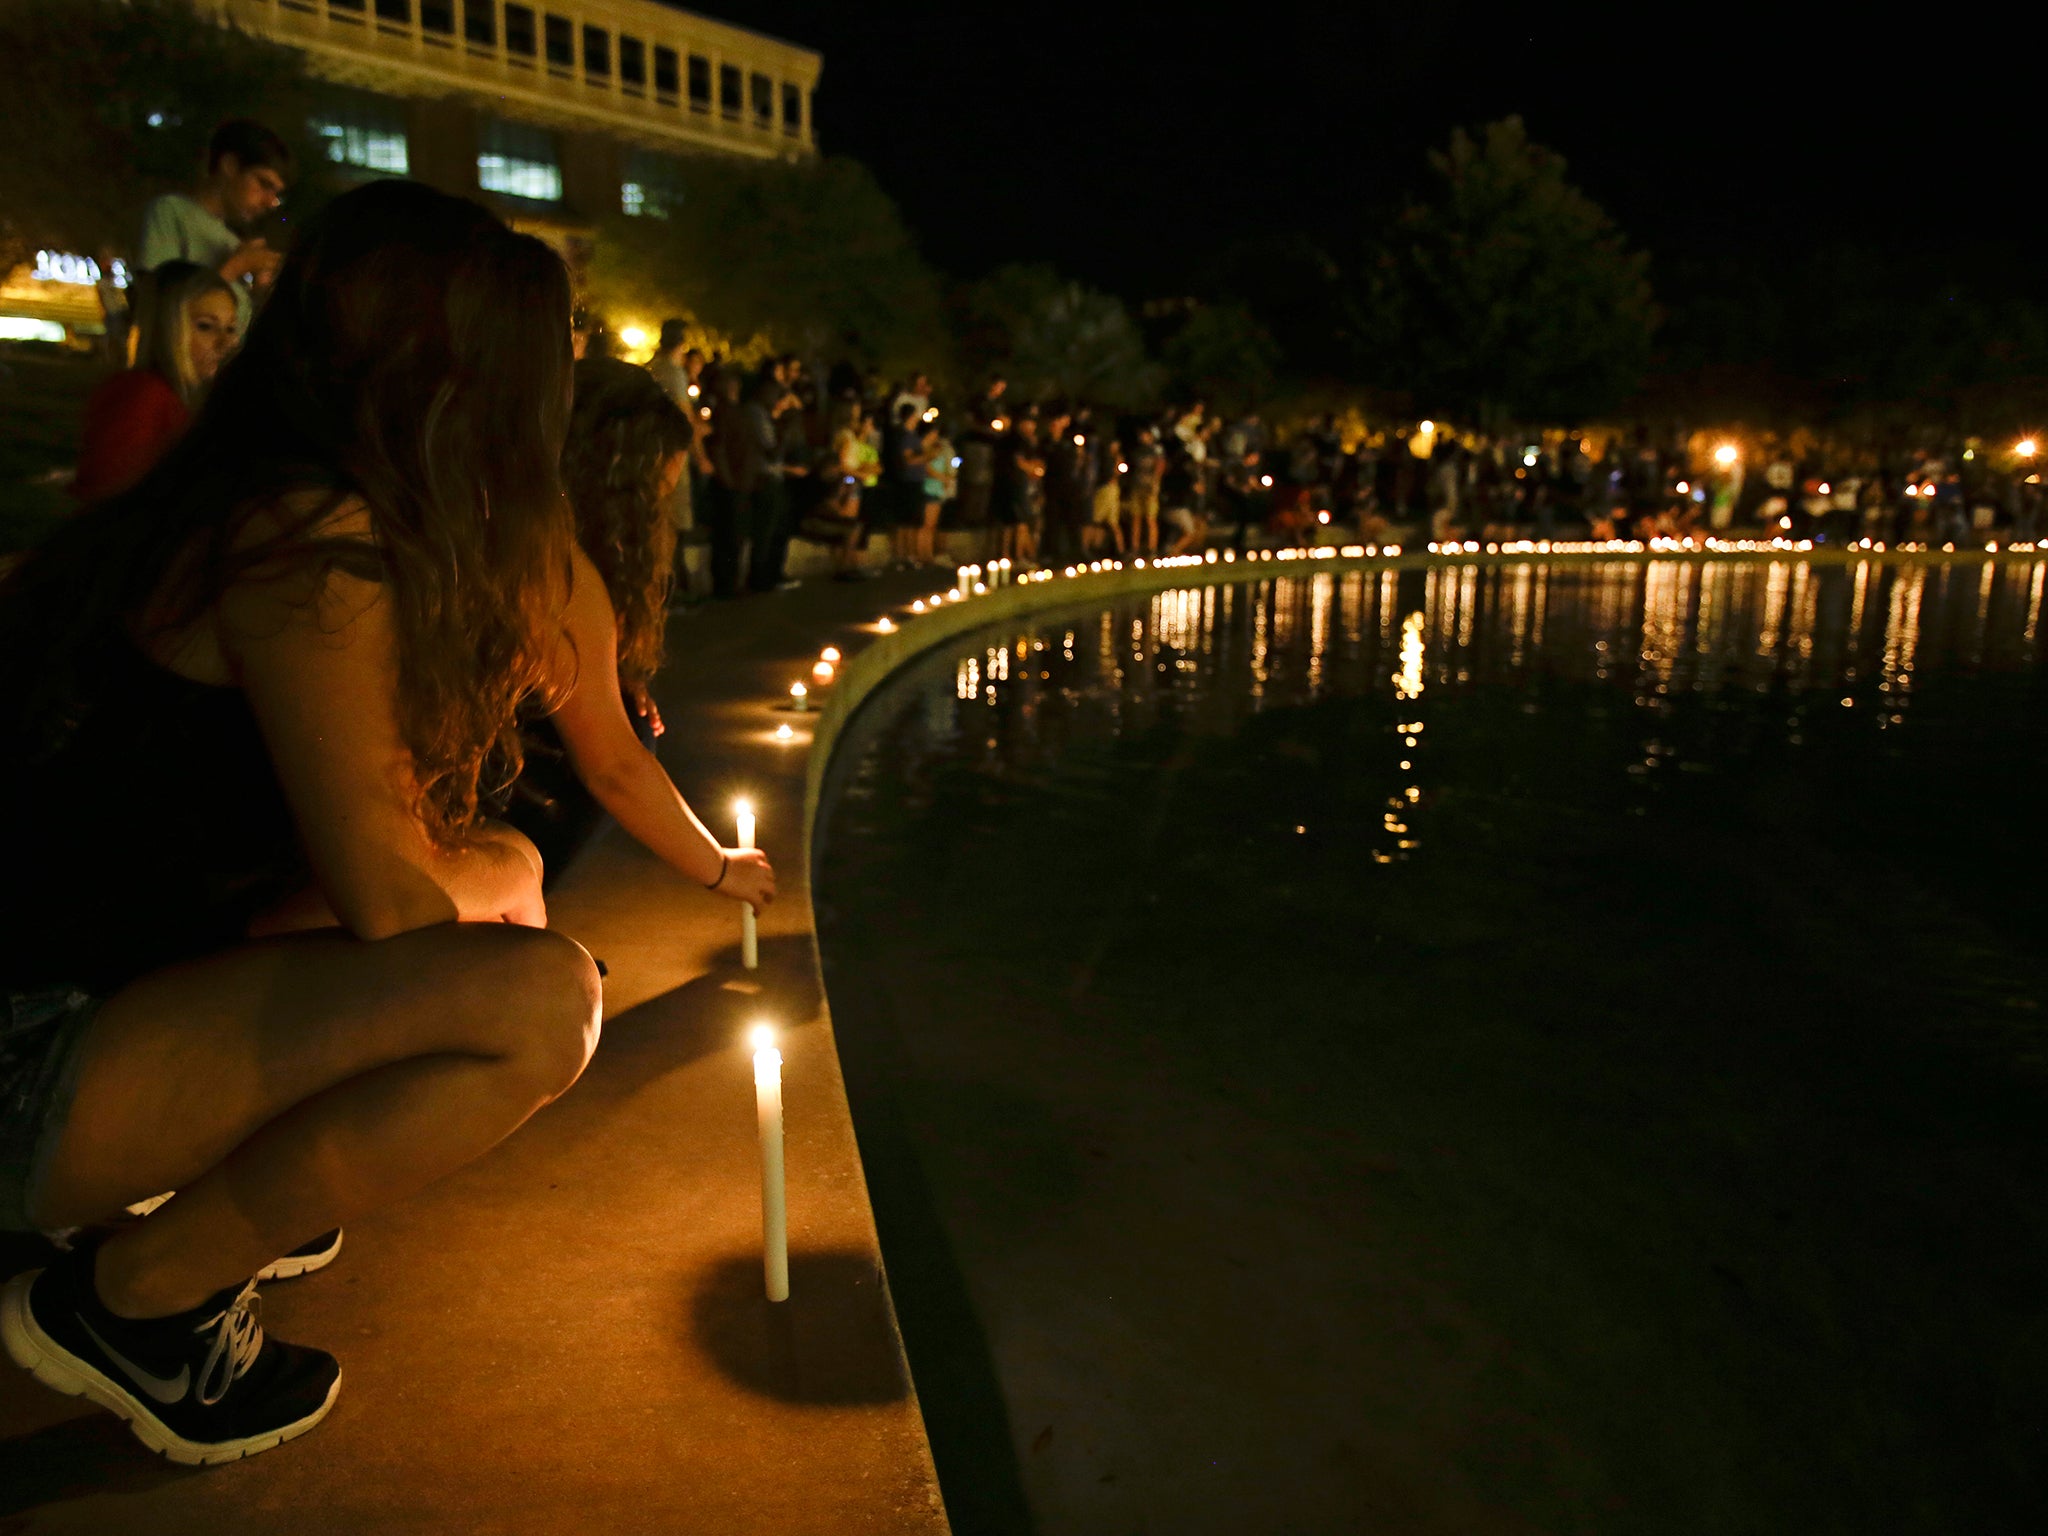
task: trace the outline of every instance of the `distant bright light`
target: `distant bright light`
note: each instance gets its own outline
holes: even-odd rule
[[[620,332],[620,338],[627,348],[636,350],[646,345],[648,339],[646,330],[636,326],[626,326]]]
[[[60,251],[40,250],[36,252],[31,276],[34,280],[72,286],[92,286],[100,282],[101,272],[98,263],[89,257]]]
[[[1823,482],[1818,485],[1818,494],[1825,495],[1831,494],[1831,486],[1828,482]]]
[[[2032,458],[2036,455],[2037,449],[2036,439],[2024,438],[2017,443],[2015,449],[2016,454],[2022,458]]]
[[[1271,488],[1274,482],[1271,475],[1262,475],[1260,482],[1261,486],[1265,488]]]
[[[926,409],[921,419],[925,422],[935,422],[938,418],[939,413],[936,407]]]
[[[1331,522],[1331,515],[1329,511],[1325,510],[1318,513],[1318,519],[1319,523],[1327,525]]]
[[[774,734],[776,740],[780,742],[787,742],[794,739],[794,731],[790,725],[785,723],[778,726]]]
[[[1675,488],[1678,495],[1685,495],[1689,494],[1690,490],[1689,482],[1681,480],[1677,483]]]
[[[0,316],[0,340],[17,341],[37,341],[61,344],[66,340],[65,327],[60,323],[20,316]]]
[[[1716,463],[1725,467],[1733,464],[1738,456],[1738,449],[1731,443],[1723,443],[1716,448],[1713,456]]]
[[[1432,435],[1436,429],[1436,423],[1432,420],[1425,419],[1419,423],[1419,430],[1424,435]]]
[[[1538,458],[1537,454],[1533,452],[1529,452],[1524,455],[1523,462],[1526,467],[1533,467],[1536,465]]]

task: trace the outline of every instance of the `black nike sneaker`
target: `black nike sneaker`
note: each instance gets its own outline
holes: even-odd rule
[[[63,1254],[47,1269],[16,1276],[0,1295],[0,1340],[13,1360],[59,1393],[87,1398],[123,1418],[146,1447],[184,1465],[212,1465],[261,1453],[310,1430],[326,1416],[338,1393],[341,1371],[333,1355],[265,1338],[254,1281],[225,1289],[195,1309],[159,1319],[133,1320],[115,1316],[99,1301],[93,1283],[94,1245]]]
[[[342,1247],[343,1229],[336,1227],[294,1248],[257,1272],[256,1279],[261,1282],[295,1278],[324,1268],[337,1257]]]

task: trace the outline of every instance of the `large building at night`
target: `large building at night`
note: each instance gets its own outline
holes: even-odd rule
[[[795,160],[815,154],[811,102],[823,63],[818,52],[647,0],[195,0],[194,5],[250,32],[300,50],[319,88],[319,105],[308,128],[334,169],[366,176],[403,175],[492,204],[516,227],[546,238],[580,269],[599,220],[610,214],[659,217],[686,195],[690,159],[706,155]],[[40,314],[75,335],[95,330],[99,312],[84,258],[47,253],[37,266],[14,272],[0,294],[0,309],[19,315]]]

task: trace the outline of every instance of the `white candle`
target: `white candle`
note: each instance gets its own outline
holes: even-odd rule
[[[758,967],[758,941],[756,913],[751,903],[742,903],[742,959],[744,967],[751,970]],[[756,825],[754,812],[749,801],[741,800],[735,806],[738,828],[738,846],[743,849],[755,848]]]
[[[761,1154],[765,1292],[771,1302],[785,1301],[789,1295],[786,1198],[781,1080],[782,1055],[773,1043],[773,1030],[765,1024],[756,1026],[752,1033],[758,1128]]]

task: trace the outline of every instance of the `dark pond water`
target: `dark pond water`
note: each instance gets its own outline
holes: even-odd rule
[[[826,975],[897,1303],[956,1527],[971,1532],[2007,1532],[2048,1526],[2048,811],[2042,566],[1617,563],[1304,577],[1169,594],[975,637],[908,673],[866,709],[837,759],[816,874]]]

